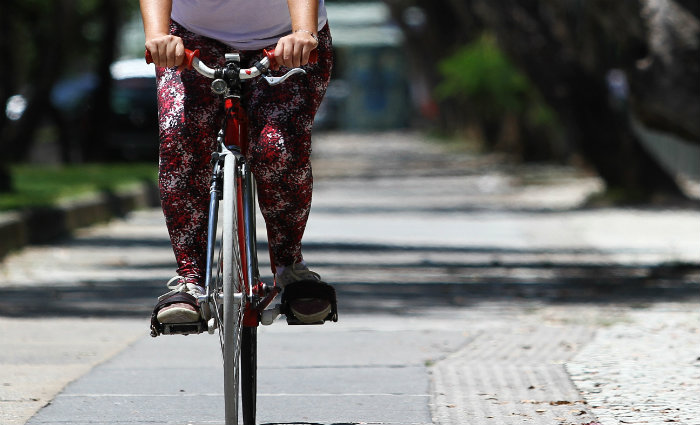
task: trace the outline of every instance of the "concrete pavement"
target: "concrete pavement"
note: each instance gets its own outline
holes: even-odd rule
[[[538,168],[506,166],[496,157],[449,152],[408,132],[359,136],[327,135],[316,138],[314,206],[305,241],[306,260],[339,287],[341,322],[320,327],[289,327],[280,322],[260,330],[260,424],[579,424],[666,423],[698,424],[697,382],[700,351],[699,301],[700,213],[695,210],[578,209],[579,202],[601,185],[597,180],[560,167]],[[174,268],[160,211],[143,210],[105,225],[82,230],[73,239],[27,249],[6,258],[0,266],[0,408],[0,424],[221,423],[222,401],[217,339],[214,335],[147,338],[148,312]]]

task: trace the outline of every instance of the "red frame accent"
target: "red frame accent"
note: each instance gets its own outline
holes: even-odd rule
[[[224,103],[226,116],[225,137],[225,144],[228,146],[238,146],[245,157],[249,145],[248,136],[248,127],[247,116],[238,98],[227,98]],[[249,303],[244,306],[243,319],[243,326],[248,327],[255,327],[259,326],[262,312],[273,300],[279,292],[276,287],[265,294],[263,294],[264,283],[259,282],[253,289],[253,294],[263,297],[258,304],[257,308],[253,308]],[[243,192],[238,189],[236,193],[237,201],[237,236],[240,247],[245,245],[245,228],[243,224],[243,214],[241,209],[243,204]],[[247,269],[247,264],[248,260],[245,250],[239,250],[243,267],[241,278],[243,282],[248,282]],[[237,188],[242,188],[242,176],[237,176]]]

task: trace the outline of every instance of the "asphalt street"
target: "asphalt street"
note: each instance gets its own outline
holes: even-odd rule
[[[686,208],[581,208],[582,201],[602,186],[599,179],[566,167],[513,165],[496,156],[470,153],[408,132],[358,135],[327,134],[316,137],[314,154],[315,180],[314,203],[304,245],[306,261],[338,288],[340,323],[292,328],[283,321],[259,329],[259,424],[381,424],[403,425],[450,424],[700,424],[700,237],[700,211]],[[175,270],[161,211],[140,210],[120,219],[79,231],[74,237],[16,252],[0,262],[0,424],[223,424],[223,388],[218,338],[212,335],[148,337],[148,318],[152,305]]]

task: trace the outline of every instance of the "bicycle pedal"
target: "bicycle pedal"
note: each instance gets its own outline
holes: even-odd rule
[[[285,316],[288,325],[322,325],[326,322],[338,322],[338,317],[337,313],[334,308],[325,319],[314,322],[303,322],[296,318],[290,310]]]
[[[311,322],[310,323],[302,322],[300,320],[293,316],[286,316],[287,324],[290,325],[300,326],[307,325],[322,325],[326,322],[323,321]]]
[[[328,321],[337,322],[338,318],[337,305],[335,289],[330,285],[322,281],[308,280],[306,281],[300,281],[287,285],[282,295],[281,313],[286,315],[288,325],[321,325]],[[308,298],[314,299],[316,298],[328,300],[331,306],[331,310],[323,320],[312,322],[303,322],[296,317],[293,312],[290,303],[297,299],[303,299]]]
[[[171,324],[160,324],[160,334],[165,335],[183,335],[198,334],[203,333],[208,331],[207,324],[202,321],[187,323]]]

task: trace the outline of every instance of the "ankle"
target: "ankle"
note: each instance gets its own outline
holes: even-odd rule
[[[293,263],[289,265],[284,266],[280,265],[275,265],[275,275],[279,277],[280,276],[284,273],[286,269],[292,269],[292,270],[300,268],[306,268],[307,266],[304,260],[302,259],[301,261]]]

